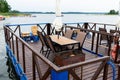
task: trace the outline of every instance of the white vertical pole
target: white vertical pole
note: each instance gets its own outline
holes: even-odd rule
[[[118,21],[116,25],[117,29],[119,29],[120,27],[120,2],[119,0],[119,4],[118,15]]]
[[[54,29],[58,31],[61,30],[62,24],[62,20],[61,11],[60,4],[60,0],[56,0],[56,13],[55,11],[56,17],[54,21],[53,22],[53,26],[56,28]]]
[[[120,18],[120,0],[119,2],[119,11],[118,12]]]
[[[60,4],[60,0],[56,0],[56,16],[60,17],[61,15],[61,11]]]

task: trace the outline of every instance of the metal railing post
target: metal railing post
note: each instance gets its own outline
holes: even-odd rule
[[[36,76],[35,69],[35,60],[34,57],[35,59],[34,55],[35,57],[34,52],[32,52],[32,68],[33,76],[33,80],[36,80]]]
[[[47,35],[50,35],[51,28],[51,24],[49,22],[47,25],[46,23],[47,29]]]
[[[26,71],[25,64],[26,66],[25,61],[25,47],[23,43],[22,44],[22,49],[23,61],[23,69],[26,74]]]

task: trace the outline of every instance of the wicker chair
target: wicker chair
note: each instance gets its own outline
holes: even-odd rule
[[[46,42],[44,35],[43,36],[42,32],[39,31],[37,32],[39,37],[42,44],[42,46],[40,50],[40,54],[41,52],[43,54],[44,52],[46,57],[47,53],[51,50],[50,49],[47,43]]]
[[[51,51],[54,53],[62,51],[62,46],[59,45],[53,42],[52,41],[49,35],[46,35],[45,37],[47,45],[48,45],[50,49],[47,53],[46,57],[48,58]]]
[[[83,32],[78,32],[75,40],[80,42],[80,45],[78,46],[74,45],[74,49],[78,49],[82,50],[83,45],[86,37],[87,33]]]
[[[70,45],[66,47],[70,50],[71,49],[77,50],[76,49],[82,50],[83,45],[86,37],[87,33],[80,31],[76,33],[78,34],[77,35],[75,39],[75,40],[80,42],[80,44]]]
[[[56,51],[56,47],[54,46],[52,41],[50,37],[49,36],[49,35],[46,36],[48,44],[50,48],[54,55],[54,58],[53,63],[54,61],[56,65],[61,66],[67,65],[75,63],[82,61],[86,60],[85,59],[85,54],[81,52],[83,51],[79,50],[72,50],[60,51]],[[49,57],[49,54],[48,55]]]
[[[86,36],[87,33],[83,32],[79,32],[78,31],[77,36],[75,40],[80,42],[80,48],[82,48],[85,40]]]
[[[56,53],[57,51],[55,48],[55,47],[49,35],[44,36],[46,37],[46,42],[47,42],[50,49],[53,53]],[[47,58],[48,58],[50,53],[51,52],[47,53]]]
[[[66,37],[71,39],[72,38],[73,30],[66,30],[65,34],[63,35]]]

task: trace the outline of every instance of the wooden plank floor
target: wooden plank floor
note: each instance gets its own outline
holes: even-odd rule
[[[82,80],[91,80],[91,78],[95,72],[97,68],[98,66],[99,68],[100,63],[101,62],[97,63],[96,63],[83,66],[83,69]],[[32,73],[32,53],[26,46],[25,48],[25,56],[26,60],[25,58],[26,62],[26,74],[28,78],[28,80],[33,80]],[[32,42],[34,43],[28,42],[28,43],[33,49],[39,53],[41,46],[41,42],[39,41],[37,42]],[[39,61],[39,65],[41,69],[42,75],[44,74],[48,67],[48,65],[44,63],[40,58]],[[23,67],[23,65],[22,60],[23,62],[22,48],[20,40],[18,45],[19,47],[19,51],[20,61],[19,61]],[[83,52],[87,55],[85,55],[85,60],[94,59],[92,58],[96,58],[98,57],[94,55],[87,52]],[[108,80],[112,80],[112,70],[110,66],[109,67],[108,76]],[[81,68],[79,67],[75,69],[75,70],[77,74],[77,75],[81,76]],[[101,72],[97,80],[103,80],[103,73]],[[51,52],[49,59],[51,61],[53,60],[54,56]],[[86,44],[85,42],[84,47],[90,49],[90,46],[87,42]],[[73,80],[72,76],[70,74],[70,80]],[[37,79],[38,80],[39,80],[38,75],[36,75]],[[46,80],[50,80],[50,75],[49,78]],[[37,72],[36,70],[36,74],[38,74]],[[117,71],[117,66],[116,69]],[[44,57],[44,54],[43,55]],[[116,76],[117,78],[117,75]]]

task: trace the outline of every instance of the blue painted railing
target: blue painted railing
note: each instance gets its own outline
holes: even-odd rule
[[[34,25],[38,25],[36,24],[44,25],[48,23],[33,23],[31,24],[7,24],[4,26],[15,26],[19,25],[23,26]],[[79,22],[77,23],[63,23],[66,24],[82,24],[86,22]]]
[[[20,80],[28,80],[26,75],[23,71],[23,70],[21,66],[18,62],[12,51],[7,44],[6,49],[8,57],[8,62],[9,60],[8,65],[9,71],[9,75],[11,75],[11,74],[14,76],[14,77],[12,77]],[[13,74],[11,73],[14,73],[13,71],[14,71],[15,69],[15,74]],[[17,76],[15,78],[15,76],[16,74]]]

